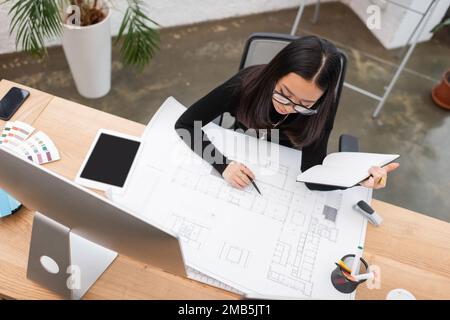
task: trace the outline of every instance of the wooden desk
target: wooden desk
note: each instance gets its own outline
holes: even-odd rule
[[[450,299],[450,224],[401,208],[374,199],[373,206],[384,217],[384,224],[379,229],[369,225],[366,238],[365,257],[370,263],[380,266],[382,273],[382,281],[380,290],[370,290],[361,285],[357,292],[357,299],[384,299],[388,291],[394,288],[404,288],[409,290],[419,299]],[[14,119],[22,119],[48,134],[54,141],[60,151],[62,160],[45,165],[49,169],[70,179],[74,178],[98,129],[105,128],[139,136],[145,130],[143,125],[33,90],[31,97]],[[121,255],[117,259],[94,285],[86,295],[85,299],[237,299],[237,295],[190,280],[172,275]],[[25,208],[16,214],[0,220],[0,296],[17,299],[55,299],[57,296],[26,278],[26,270],[33,213]],[[0,82],[0,93],[13,84],[4,80]]]
[[[22,120],[31,124],[38,130],[42,130],[52,138],[60,152],[62,160],[44,165],[49,169],[65,177],[73,180],[99,128],[105,128],[139,136],[143,133],[145,127],[141,124],[121,118],[34,90],[27,102],[15,116],[12,120]],[[238,298],[234,294],[187,279],[170,274],[120,255],[89,291],[85,296],[86,299],[227,299]],[[58,299],[55,294],[26,278],[26,272],[31,234],[32,221],[34,212],[26,209],[22,209],[15,214],[0,220],[0,297],[18,299]],[[3,91],[13,83],[0,81],[0,87]]]
[[[0,80],[0,97],[2,97],[8,92],[11,87],[15,86],[30,91],[30,96],[24,103],[15,114],[11,120],[19,120],[27,123],[32,125],[51,100],[53,99],[53,96],[49,94],[43,92],[23,85],[18,84],[5,80]],[[2,130],[6,121],[0,120],[0,127]]]

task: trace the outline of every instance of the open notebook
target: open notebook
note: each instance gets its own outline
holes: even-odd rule
[[[378,166],[382,167],[400,157],[396,154],[384,154],[353,152],[338,152],[336,153],[332,153],[326,156],[322,165],[317,165],[309,169],[297,176],[297,181],[302,182],[319,184],[342,187],[351,187],[371,176],[368,172],[371,166]]]

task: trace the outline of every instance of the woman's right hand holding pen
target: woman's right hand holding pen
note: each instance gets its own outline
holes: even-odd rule
[[[251,184],[251,180],[255,179],[255,175],[253,173],[248,167],[241,163],[235,161],[231,161],[231,162],[222,173],[223,178],[234,187],[239,188],[237,189],[242,189],[246,187]]]

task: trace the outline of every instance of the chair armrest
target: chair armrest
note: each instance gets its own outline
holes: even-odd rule
[[[357,138],[351,135],[346,134],[342,134],[339,139],[339,152],[359,152],[359,143]]]

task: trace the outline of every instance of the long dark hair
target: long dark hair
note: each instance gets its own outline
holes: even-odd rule
[[[340,53],[336,49],[335,45],[328,41],[314,36],[306,36],[293,41],[282,50],[266,65],[251,67],[243,71],[241,81],[241,97],[236,116],[237,120],[249,128],[270,129],[273,125],[270,119],[270,112],[273,107],[272,102],[272,93],[278,80],[293,71],[307,81],[313,81],[324,93],[313,107],[318,109],[318,113],[311,116],[305,116],[298,114],[293,121],[289,121],[281,126],[284,132],[294,146],[300,148],[310,144],[320,137],[323,133],[326,121],[336,110],[335,91],[338,84],[341,67]]]

